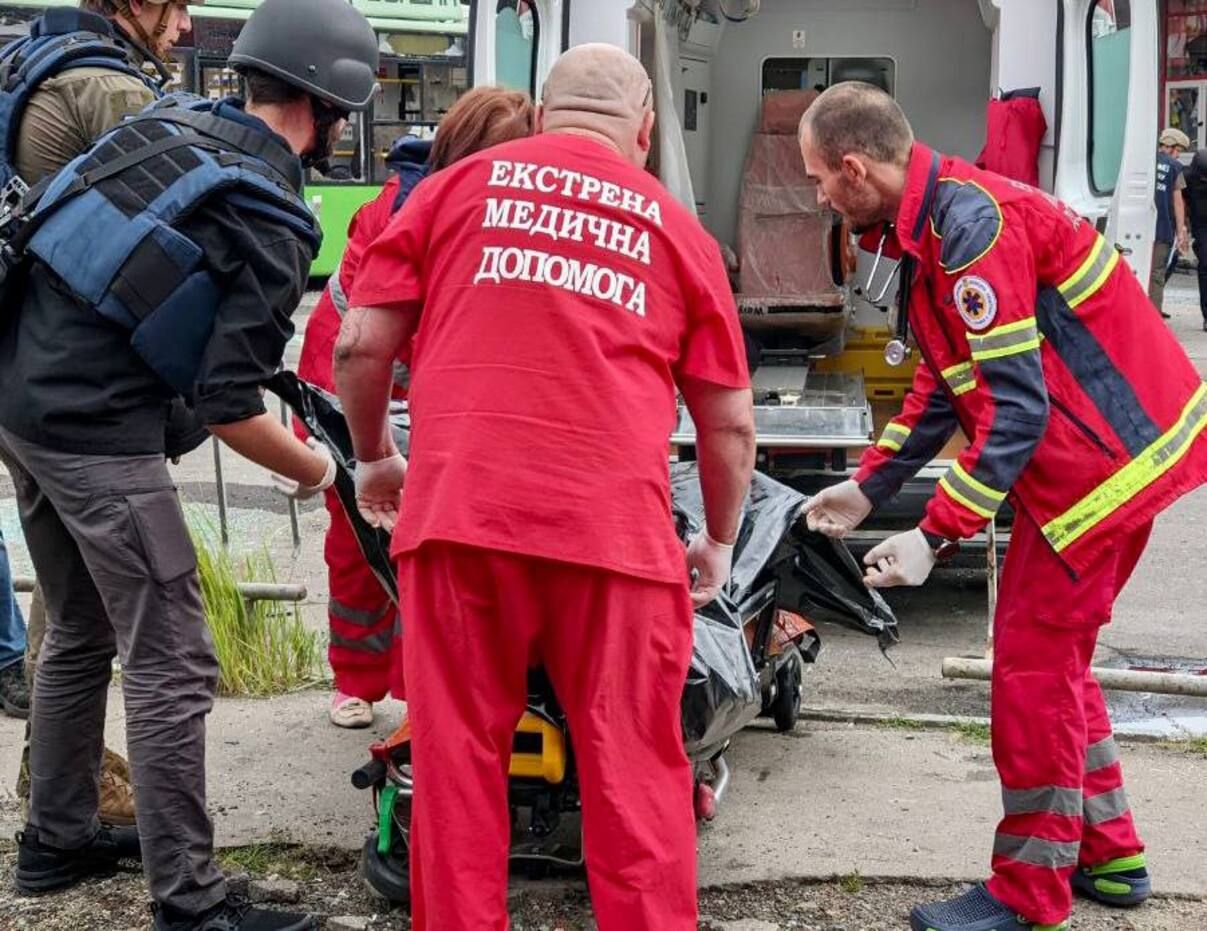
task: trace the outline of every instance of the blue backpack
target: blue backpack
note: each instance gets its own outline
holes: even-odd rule
[[[30,35],[0,48],[0,189],[16,176],[14,163],[19,131],[28,102],[43,82],[72,68],[85,67],[100,67],[127,74],[142,81],[158,96],[161,92],[157,83],[130,62],[127,52],[117,40],[108,20],[98,15],[71,8],[54,8],[32,22]]]
[[[156,374],[185,398],[189,398],[226,284],[211,277],[202,248],[175,226],[211,197],[237,205],[244,214],[257,214],[288,226],[314,256],[322,241],[314,215],[300,195],[304,176],[300,160],[268,135],[211,112],[214,102],[186,95],[170,95],[114,128],[54,177],[31,207],[19,240],[29,254],[39,259],[82,302],[131,335],[131,346]]]

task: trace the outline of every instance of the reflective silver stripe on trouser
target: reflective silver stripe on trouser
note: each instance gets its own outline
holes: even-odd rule
[[[1005,815],[1021,815],[1039,813],[1051,813],[1071,817],[1078,817],[1082,815],[1083,807],[1083,796],[1081,788],[1068,788],[1049,786],[1035,789],[1021,790],[1002,789],[1003,805]]]
[[[1001,856],[1022,863],[1042,868],[1057,869],[1076,867],[1079,858],[1080,842],[1060,842],[1031,837],[1003,834],[998,834],[995,839],[993,852],[995,856]]]
[[[391,649],[395,641],[401,634],[401,625],[397,614],[393,625],[388,629],[367,637],[356,639],[344,637],[332,630],[330,634],[330,645],[357,651],[375,654],[381,654]]]
[[[1084,799],[1084,820],[1087,825],[1098,825],[1126,815],[1130,809],[1125,789],[1121,787],[1114,790]]]
[[[393,604],[388,603],[383,607],[371,610],[365,610],[354,608],[331,596],[328,603],[328,612],[333,617],[354,625],[364,627],[371,627],[375,626],[388,617],[391,612],[395,610]]]
[[[328,281],[328,290],[338,315],[342,320],[346,315],[350,307],[348,298],[343,289],[341,280],[342,266],[342,261]]]
[[[1112,735],[1087,747],[1085,769],[1086,773],[1092,773],[1110,766],[1119,760],[1118,747]]]

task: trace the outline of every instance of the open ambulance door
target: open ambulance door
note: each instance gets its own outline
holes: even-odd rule
[[[1109,241],[1118,247],[1142,282],[1148,282],[1156,215],[1153,197],[1159,99],[1159,12],[1157,0],[1063,0],[1063,25],[1060,46],[1063,60],[1055,187],[1057,196],[1097,223]]]
[[[557,57],[568,47],[571,3],[584,4],[587,0],[470,0],[470,27],[472,38],[471,61],[473,85],[497,85],[527,92],[537,99],[544,80]]]
[[[1142,282],[1147,281],[1155,222],[1153,198],[1159,93],[1159,1],[1151,0],[979,0],[987,22],[995,26],[994,86],[1004,88],[1041,87],[1040,98],[1049,126],[1041,154],[1041,184],[1092,222],[1121,250]]]

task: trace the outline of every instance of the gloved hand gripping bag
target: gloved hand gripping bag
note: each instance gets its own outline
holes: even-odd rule
[[[813,619],[830,620],[877,637],[883,649],[896,639],[896,619],[881,597],[864,585],[859,567],[843,543],[806,530],[798,518],[806,497],[769,477],[756,472],[743,511],[730,582],[718,598],[695,613],[692,658],[682,699],[682,719],[688,756],[714,748],[758,716],[763,703],[759,671],[747,641],[745,622],[761,611],[782,607]],[[336,490],[363,553],[386,592],[397,602],[395,571],[389,556],[390,534],[369,526],[356,509],[354,479],[356,465],[349,432],[338,399],[286,372],[280,372],[266,386],[286,401],[313,436],[328,446],[338,466]],[[672,509],[678,535],[685,543],[704,526],[704,510],[696,464],[682,463],[671,466]],[[396,444],[405,455],[409,447],[410,418],[401,407],[392,407],[390,418]]]

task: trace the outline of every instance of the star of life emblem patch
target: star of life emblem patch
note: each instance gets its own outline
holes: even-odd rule
[[[981,331],[987,328],[995,319],[997,311],[997,300],[995,292],[988,282],[977,276],[963,276],[954,285],[954,296],[957,309],[966,324],[974,331]]]

